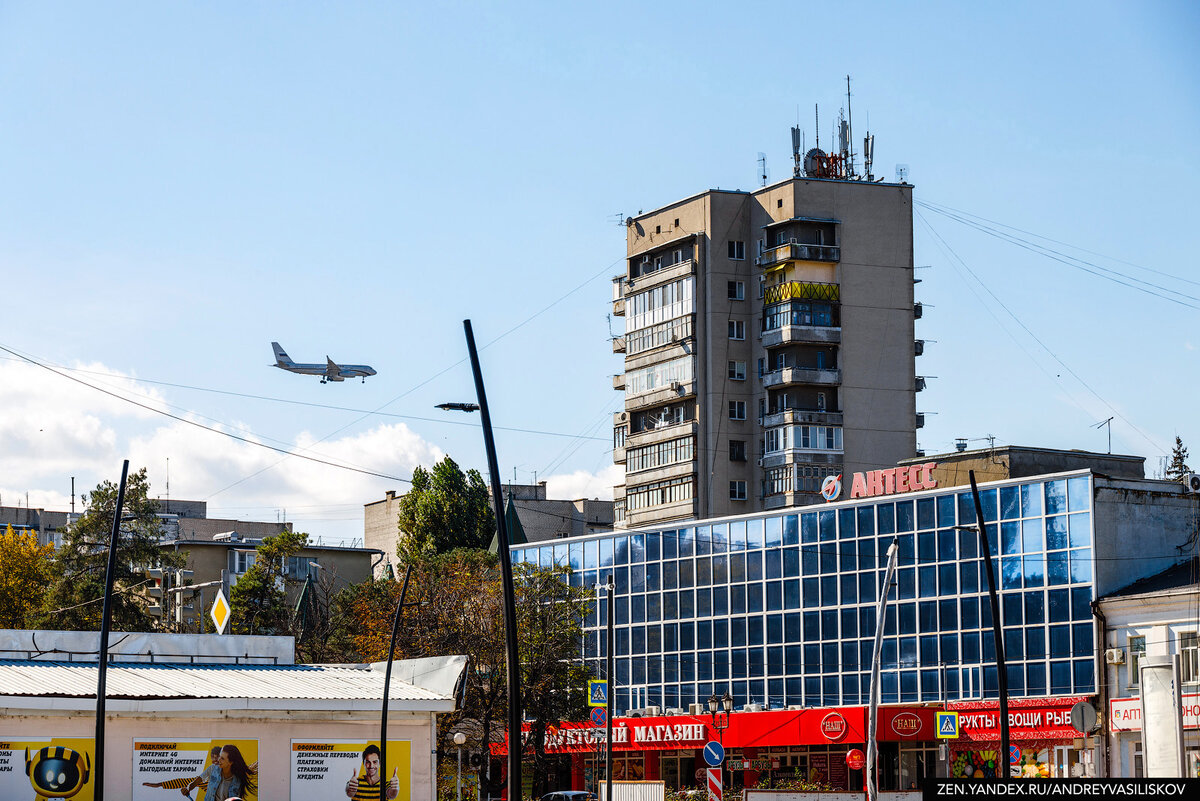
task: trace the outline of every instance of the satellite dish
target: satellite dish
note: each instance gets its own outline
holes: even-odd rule
[[[626,227],[632,227],[634,221],[632,217],[628,217],[625,219],[625,223]]]
[[[821,172],[825,163],[827,157],[825,153],[818,148],[813,148],[808,150],[804,158],[804,169],[807,175],[815,175]]]

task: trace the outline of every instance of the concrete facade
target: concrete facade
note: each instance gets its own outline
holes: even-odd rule
[[[888,466],[916,454],[916,357],[911,186],[796,177],[754,192],[710,190],[627,221],[627,271],[614,279],[613,314],[626,317],[626,335],[614,341],[613,351],[624,354],[624,372],[614,378],[614,388],[625,392],[625,409],[614,416],[614,461],[626,467],[625,483],[615,488],[617,524],[630,527],[680,519],[738,514],[815,502],[824,476]]]

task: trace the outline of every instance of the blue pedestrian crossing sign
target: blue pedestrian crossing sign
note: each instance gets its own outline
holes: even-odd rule
[[[959,738],[959,720],[957,712],[936,712],[935,720],[937,737],[943,739]]]
[[[588,685],[588,705],[592,707],[604,707],[607,705],[608,693],[608,685],[607,680],[589,680]]]

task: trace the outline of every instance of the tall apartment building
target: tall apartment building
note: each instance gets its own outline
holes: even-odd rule
[[[814,503],[826,476],[885,467],[916,454],[915,429],[921,426],[914,395],[923,385],[914,368],[923,344],[914,338],[914,321],[921,313],[914,299],[911,185],[831,178],[797,177],[752,191],[710,190],[627,220],[627,272],[614,278],[613,314],[625,317],[626,334],[614,341],[614,351],[625,354],[624,373],[614,378],[614,388],[625,393],[624,410],[614,417],[614,462],[625,466],[625,483],[614,488],[616,526],[635,527],[678,519],[715,517]]]

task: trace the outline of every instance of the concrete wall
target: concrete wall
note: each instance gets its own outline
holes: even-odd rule
[[[1129,585],[1139,579],[1154,575],[1193,556],[1196,552],[1200,509],[1200,495],[1185,493],[1182,485],[1167,481],[1106,479],[1095,476],[1093,492],[1095,551],[1095,590],[1097,597],[1104,596]]]

